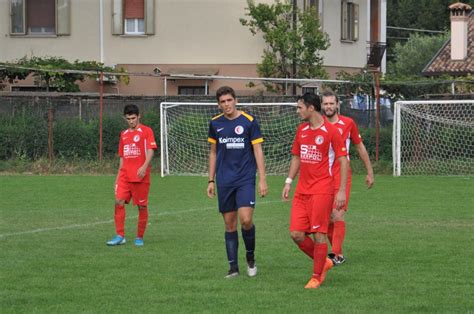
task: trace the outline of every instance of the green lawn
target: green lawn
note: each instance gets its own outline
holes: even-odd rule
[[[289,204],[279,200],[284,177],[269,177],[270,195],[258,201],[255,216],[257,232],[257,263],[260,271],[256,279],[244,276],[231,280],[224,279],[227,267],[224,243],[224,226],[216,207],[216,200],[209,200],[205,194],[208,179],[200,177],[154,177],[150,198],[150,221],[143,248],[136,248],[133,243],[136,226],[136,209],[128,206],[126,231],[129,242],[123,246],[110,248],[104,244],[114,235],[113,214],[113,176],[0,176],[0,312],[294,312],[474,312],[474,197],[473,178],[451,177],[402,177],[378,176],[373,190],[364,188],[362,176],[355,176],[349,213],[345,249],[347,263],[330,271],[321,289],[309,291],[303,289],[312,272],[312,263],[291,241],[288,230]],[[244,245],[240,237],[240,268],[245,269]]]

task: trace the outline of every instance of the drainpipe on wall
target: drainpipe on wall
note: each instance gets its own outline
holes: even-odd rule
[[[99,6],[100,22],[99,28],[100,30],[99,41],[100,39],[100,62],[103,63],[104,63],[104,41],[103,34],[104,36],[103,25],[103,0],[100,0]]]

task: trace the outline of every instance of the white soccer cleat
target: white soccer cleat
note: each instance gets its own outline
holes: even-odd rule
[[[253,267],[247,266],[247,275],[250,277],[255,277],[257,274],[257,267],[254,263]]]

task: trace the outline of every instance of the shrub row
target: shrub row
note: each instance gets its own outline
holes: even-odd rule
[[[18,159],[34,161],[48,156],[48,124],[46,119],[40,119],[36,116],[24,115],[18,115],[13,118],[0,118],[0,160]],[[63,119],[53,123],[53,144],[55,157],[70,160],[97,160],[98,156],[99,136],[99,120],[84,121],[77,119]],[[119,132],[127,126],[120,115],[103,117],[103,158],[114,158],[117,152],[119,136]],[[379,151],[379,159],[385,161],[392,161],[392,128],[381,128]],[[360,129],[365,145],[373,161],[375,157],[375,129]],[[159,114],[155,112],[146,112],[141,122],[153,128],[158,142],[160,134],[160,121]],[[358,159],[357,152],[352,151],[352,159]],[[266,135],[268,138],[278,136],[278,134]],[[269,148],[265,149],[278,149],[278,147]]]

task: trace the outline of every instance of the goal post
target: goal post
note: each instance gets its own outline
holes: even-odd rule
[[[470,176],[474,175],[474,100],[438,100],[436,101],[399,101],[395,103],[394,114],[392,146],[393,162],[393,176],[410,175],[449,175]]]
[[[161,137],[161,176],[174,175],[194,175],[203,176],[208,174],[208,164],[209,144],[207,140],[208,136],[209,122],[211,118],[221,113],[216,103],[170,102],[161,102],[160,107]],[[259,123],[264,140],[262,145],[265,156],[266,172],[270,175],[278,175],[285,174],[288,170],[291,157],[290,151],[296,129],[301,121],[296,111],[296,103],[238,103],[237,108],[255,116]]]

